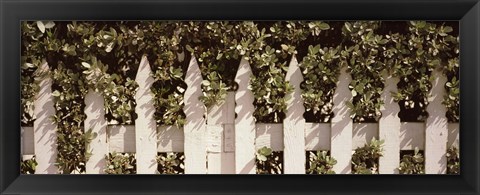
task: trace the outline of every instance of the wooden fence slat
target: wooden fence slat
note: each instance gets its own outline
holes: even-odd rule
[[[425,134],[425,174],[445,174],[447,162],[446,156],[448,135],[447,119],[445,114],[447,110],[445,106],[442,103],[445,92],[444,86],[448,79],[443,75],[441,70],[437,69],[432,72],[433,79],[432,88],[429,94],[429,104],[425,110],[430,114],[426,120]]]
[[[225,125],[207,125],[207,151],[208,151],[207,155],[208,161],[207,159],[208,174],[235,174],[235,160],[234,162],[235,157],[233,152],[225,152],[225,142],[224,135]]]
[[[332,127],[331,128],[331,153],[332,157],[337,160],[337,164],[332,169],[338,174],[347,174],[351,172],[352,141],[352,125],[353,121],[350,117],[350,109],[346,106],[346,102],[351,100],[352,96],[351,92],[348,87],[352,79],[350,75],[346,71],[348,67],[343,67],[340,72],[339,80],[338,80],[336,89],[333,98],[333,103],[334,105],[332,109],[334,116],[331,122]]]
[[[135,135],[136,151],[137,173],[140,174],[154,174],[157,169],[157,164],[156,160],[157,152],[157,131],[156,122],[154,118],[155,107],[154,106],[153,95],[150,88],[154,81],[154,79],[151,75],[151,69],[146,56],[143,56],[135,80],[139,86],[137,93],[136,91],[135,99],[137,104],[134,111],[137,113],[138,117],[135,121]]]
[[[208,174],[231,174],[235,173],[234,153],[226,151],[226,137],[227,131],[226,127],[228,126],[228,134],[230,135],[232,130],[232,124],[226,124],[231,113],[229,115],[229,111],[234,113],[234,110],[228,110],[233,108],[227,100],[233,99],[229,96],[234,96],[234,93],[228,92],[225,102],[219,105],[214,105],[211,111],[208,111],[207,116],[207,124],[206,128],[207,132],[207,160]],[[229,141],[232,141],[231,137]]]
[[[211,107],[207,112],[207,121],[206,119],[207,124],[213,125],[214,124],[223,124],[226,122],[227,116],[227,106],[226,101],[221,104],[216,104]]]
[[[33,155],[35,154],[34,143],[34,128],[30,126],[28,127],[21,127],[22,131],[22,154],[25,155]]]
[[[331,131],[331,124],[329,123],[306,123],[305,126],[305,150],[307,151],[326,150],[330,150],[331,140],[331,135],[330,137]]]
[[[416,146],[419,150],[424,150],[425,134],[425,123],[423,122],[401,122],[400,125],[400,133],[399,137],[400,143],[400,150],[414,150]]]
[[[159,126],[157,130],[158,134],[157,151],[160,152],[184,152],[184,133],[182,129],[180,129],[176,126]]]
[[[107,137],[109,148],[108,152],[127,153],[134,153],[136,152],[135,135],[135,126],[133,125],[108,125],[107,128]]]
[[[459,123],[448,123],[448,139],[447,148],[454,146],[458,148],[459,148],[459,134],[460,128]]]
[[[184,95],[185,106],[184,107],[184,111],[186,115],[186,123],[184,127],[185,144],[184,148],[185,156],[185,174],[206,174],[206,162],[207,154],[205,138],[205,120],[203,117],[205,110],[203,103],[198,99],[202,94],[201,83],[203,79],[197,62],[194,56],[192,56],[186,75],[185,82],[188,85]]]
[[[105,118],[105,114],[104,101],[102,94],[90,90],[85,97],[85,110],[86,118],[84,124],[84,128],[85,132],[92,130],[96,135],[87,147],[87,151],[91,153],[91,157],[89,159],[86,163],[86,174],[104,174],[104,170],[106,167],[106,160],[105,158],[109,151],[108,150],[107,136],[106,132],[107,126],[107,122]]]
[[[400,109],[398,103],[394,101],[392,94],[393,93],[397,92],[397,84],[399,81],[399,79],[385,73],[382,75],[385,80],[384,89],[380,98],[384,100],[384,105],[382,105],[380,109],[382,114],[381,118],[379,120],[379,139],[385,140],[383,156],[379,160],[379,174],[398,174],[399,172],[398,168],[400,161],[400,119],[398,116]]]
[[[354,150],[359,147],[363,147],[366,144],[370,143],[373,137],[374,138],[378,139],[378,130],[379,124],[377,123],[353,123],[352,134],[352,150]]]
[[[31,159],[34,155],[34,134],[33,127],[31,126],[25,126],[21,127],[21,148],[22,160],[26,160]]]
[[[235,174],[235,153],[233,149],[234,149],[234,124],[224,124],[223,127],[224,131],[222,139],[223,142],[222,147],[222,174]]]
[[[210,153],[220,153],[222,149],[222,142],[223,126],[221,125],[211,125],[207,124],[206,126],[206,130],[207,152]]]
[[[48,74],[49,68],[47,63],[43,63],[37,70],[41,78],[39,85],[40,90],[35,98],[34,107],[34,112],[36,119],[34,122],[34,144],[36,160],[38,164],[35,173],[38,174],[54,174],[58,172],[58,169],[55,165],[57,153],[56,145],[57,146],[56,124],[50,118],[55,115],[54,100],[52,94],[51,86],[53,81]]]
[[[236,92],[232,91],[229,91],[226,98],[226,118],[225,124],[235,124],[235,98]]]
[[[254,100],[253,93],[248,88],[249,83],[252,73],[249,62],[242,58],[234,81],[238,84],[238,88],[235,94],[235,113],[238,115],[235,119],[235,163],[236,173],[241,174],[256,174],[255,161],[255,140],[256,134],[255,123],[253,115],[255,109],[253,104]]]
[[[286,81],[289,81],[294,88],[293,92],[286,95],[287,110],[286,117],[283,122],[284,138],[284,174],[305,174],[305,164],[306,160],[305,153],[305,120],[303,117],[305,110],[303,103],[303,99],[301,95],[300,83],[303,81],[303,76],[295,56],[293,56],[290,63],[286,76]]]
[[[207,150],[207,173],[210,174],[220,174],[222,170],[221,171],[222,165],[222,139],[223,129],[222,125],[211,125],[207,124],[206,126],[207,136],[206,134]]]
[[[255,151],[265,146],[270,148],[274,151],[283,151],[284,149],[283,128],[283,124],[279,123],[258,123],[254,126],[256,126]]]
[[[26,153],[24,152],[25,144],[26,140],[24,136],[25,132],[24,128],[21,125],[21,130],[20,128],[21,133],[20,142],[21,140],[20,147],[20,152],[22,153],[20,153],[22,156],[22,161],[23,159],[23,155]]]
[[[127,152],[132,153],[136,152],[135,141],[135,126],[131,125],[109,125],[107,129],[108,139],[107,137],[110,152]],[[157,129],[158,140],[157,141],[157,152],[184,152],[184,134],[183,130],[175,126],[159,126]]]
[[[224,152],[228,152],[233,153],[235,150],[235,92],[230,91],[232,92],[228,92],[226,104],[227,115],[225,124],[224,125]]]

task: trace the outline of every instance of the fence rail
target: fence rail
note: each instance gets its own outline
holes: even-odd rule
[[[185,152],[185,174],[222,174],[226,173],[255,174],[255,151],[266,145],[276,151],[284,151],[284,174],[305,174],[306,159],[305,151],[318,150],[329,150],[338,163],[333,167],[336,173],[345,174],[351,172],[351,162],[352,150],[370,141],[373,137],[385,140],[384,149],[384,156],[379,159],[379,173],[384,174],[398,173],[401,150],[412,150],[417,147],[425,152],[425,166],[427,174],[446,174],[446,148],[459,143],[459,123],[448,123],[445,116],[446,108],[441,104],[445,91],[444,86],[446,79],[440,71],[434,71],[434,80],[427,109],[429,116],[425,122],[401,122],[398,117],[399,109],[398,103],[394,102],[391,93],[397,90],[398,79],[385,74],[385,87],[382,97],[385,103],[382,107],[382,116],[378,123],[353,123],[350,117],[350,110],[344,103],[353,97],[348,87],[352,77],[346,72],[346,68],[342,69],[333,99],[334,105],[333,110],[334,114],[331,123],[306,123],[303,114],[305,110],[301,95],[300,84],[303,79],[295,55],[290,62],[286,78],[295,88],[287,104],[286,117],[282,123],[269,124],[255,123],[253,118],[254,106],[254,98],[252,93],[247,87],[252,71],[247,61],[241,60],[235,80],[238,84],[237,91],[228,93],[225,103],[216,105],[205,114],[206,110],[198,98],[202,94],[201,87],[202,77],[195,57],[191,58],[185,81],[187,85],[184,98],[186,119],[186,123],[182,129],[172,126],[157,126],[153,117],[154,110],[153,96],[149,89],[154,80],[150,75],[151,69],[146,57],[142,58],[136,80],[139,85],[139,89],[135,97],[137,104],[135,110],[138,115],[134,125],[108,125],[105,118],[104,101],[101,94],[91,91],[85,97],[85,112],[87,116],[84,129],[90,129],[98,134],[90,144],[89,150],[93,153],[86,165],[86,174],[102,174],[106,164],[105,156],[110,152],[136,152],[137,174],[154,174],[157,168],[156,159],[157,152]],[[58,172],[54,164],[56,157],[56,126],[49,118],[55,113],[51,88],[52,80],[46,76],[40,83],[40,91],[36,98],[35,105],[36,118],[33,127],[22,127],[22,153],[26,159],[35,154],[38,164],[35,174],[52,174]],[[43,64],[39,69],[47,70],[49,65]]]

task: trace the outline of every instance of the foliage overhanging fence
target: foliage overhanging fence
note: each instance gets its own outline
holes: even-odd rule
[[[304,80],[295,55],[291,59],[285,79],[295,88],[287,100],[287,110],[283,123],[264,124],[255,122],[253,114],[255,109],[253,94],[248,87],[252,71],[248,60],[242,59],[234,80],[238,85],[236,91],[229,91],[225,102],[206,110],[199,98],[202,94],[202,76],[195,55],[189,59],[189,63],[185,77],[186,89],[184,96],[185,125],[181,127],[173,126],[158,126],[153,116],[155,111],[153,96],[150,89],[154,80],[151,75],[151,67],[146,57],[142,57],[135,80],[139,86],[135,96],[136,104],[135,111],[138,116],[134,125],[109,125],[105,117],[104,98],[99,92],[89,91],[85,98],[85,110],[86,118],[84,124],[85,133],[90,130],[97,135],[89,142],[87,149],[91,154],[85,166],[86,174],[95,174],[104,173],[106,162],[105,156],[112,152],[127,152],[136,153],[137,173],[144,174],[154,174],[157,168],[156,152],[185,152],[185,174],[209,174],[230,173],[255,174],[255,152],[264,146],[270,147],[275,151],[283,151],[284,174],[300,174],[305,173],[306,160],[305,151],[318,150],[328,150],[337,161],[333,168],[336,173],[350,173],[352,152],[356,148],[362,146],[373,138],[385,140],[383,156],[379,160],[379,174],[397,174],[400,161],[400,150],[424,149],[426,174],[444,174],[447,169],[447,148],[455,144],[458,148],[459,130],[459,123],[449,123],[445,114],[448,110],[442,103],[445,93],[446,76],[439,69],[432,72],[433,78],[429,101],[427,108],[428,116],[425,122],[400,122],[398,115],[400,108],[392,95],[397,89],[398,78],[387,74],[382,75],[385,80],[381,99],[385,102],[381,109],[382,115],[377,123],[354,123],[350,116],[350,109],[345,103],[353,98],[348,86],[352,79],[345,66],[341,69],[333,99],[333,117],[330,123],[307,123],[303,117],[305,111],[300,84]],[[55,113],[52,90],[52,79],[46,76],[39,78],[39,91],[35,98],[35,119],[33,127],[22,127],[22,154],[26,159],[33,154],[37,160],[36,174],[48,174],[57,173],[56,161],[57,147],[56,127],[51,118]],[[48,64],[44,63],[40,66],[38,71],[48,71]]]

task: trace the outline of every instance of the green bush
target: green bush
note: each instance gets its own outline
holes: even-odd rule
[[[135,156],[134,154],[124,153],[120,153],[112,152],[114,153],[110,153],[106,156],[107,164],[105,170],[104,170],[106,174],[136,174],[136,161]]]
[[[333,172],[333,167],[337,162],[334,158],[330,156],[328,151],[317,151],[316,153],[313,151],[307,151],[307,174],[335,174],[334,170]]]
[[[415,112],[420,113],[416,116],[409,116],[408,121],[424,121],[428,115],[425,109],[428,104],[428,94],[431,89],[432,71],[437,68],[443,68],[444,64],[447,64],[448,60],[454,58],[451,51],[454,46],[458,45],[457,38],[451,35],[453,28],[449,26],[432,23],[424,21],[409,21],[408,31],[401,43],[401,55],[396,57],[402,59],[402,64],[393,71],[400,79],[398,93],[394,94],[395,99],[399,102],[404,113]],[[449,112],[453,112],[451,108]]]
[[[74,172],[85,172],[86,155],[86,138],[84,135],[82,124],[86,118],[84,111],[85,106],[83,102],[83,99],[86,93],[84,86],[76,84],[81,76],[81,72],[66,68],[64,64],[60,63],[53,73],[53,87],[54,105],[56,112],[53,118],[57,126],[57,157],[56,164],[62,173],[66,174]]]
[[[20,166],[20,173],[23,174],[35,174],[35,171],[36,167],[38,164],[36,161],[35,156],[32,157],[32,158],[24,160],[21,161]]]
[[[240,33],[238,30],[240,22],[218,21],[211,21],[209,22],[186,22],[182,23],[182,35],[186,38],[185,48],[197,58],[203,77],[202,88],[203,94],[200,98],[208,109],[214,105],[224,103],[228,90],[232,90],[234,85],[234,79],[240,59],[239,51],[236,49],[241,39]]]
[[[52,29],[56,24],[53,22],[44,22],[40,21],[36,22],[27,22],[25,21],[21,23],[22,32],[21,37],[21,50],[22,54],[21,59],[21,99],[21,107],[22,105],[21,114],[22,114],[21,119],[22,125],[32,126],[35,119],[34,112],[33,114],[35,97],[39,90],[38,81],[42,77],[41,72],[37,72],[38,67],[43,63],[45,63],[46,57],[49,50],[49,43],[53,41],[53,34]]]
[[[184,82],[185,75],[188,63],[187,53],[182,45],[182,37],[179,32],[182,28],[181,23],[177,22],[168,22],[146,21],[141,23],[136,28],[142,36],[131,41],[132,43],[138,45],[141,40],[143,51],[147,56],[150,63],[155,81],[151,88],[154,95],[155,109],[156,107],[155,118],[158,125],[175,125],[179,127],[183,126],[185,122],[185,115],[183,112],[184,101],[183,103],[183,95],[186,89],[186,85]],[[133,33],[135,36],[137,33]]]
[[[185,158],[184,153],[179,153],[174,152],[170,153],[159,153],[157,157],[157,160],[158,166],[157,170],[159,174],[184,174],[184,160]]]
[[[269,148],[265,146],[257,150],[256,155],[256,173],[259,174],[283,174],[283,167],[282,163],[283,159],[283,152],[278,152],[274,151],[270,148]]]
[[[425,173],[424,160],[423,152],[420,152],[418,148],[416,147],[413,154],[407,154],[403,155],[400,162],[399,173],[402,174],[423,174]]]
[[[447,174],[460,174],[460,153],[458,148],[454,146],[451,146],[447,151],[446,158],[447,156]]]
[[[387,70],[386,57],[384,54],[386,51],[386,44],[390,41],[381,35],[379,35],[374,31],[382,24],[377,21],[358,21],[356,22],[346,22],[342,30],[346,40],[345,48],[342,52],[342,59],[348,66],[352,79],[349,88],[352,91],[353,101],[346,104],[351,110],[351,116],[354,122],[376,122],[381,117],[380,106],[384,103],[380,97],[383,91],[384,83],[382,76],[382,71]]]
[[[339,47],[335,48],[323,48],[319,45],[314,46],[309,46],[307,54],[299,65],[302,71],[304,81],[301,85],[302,91],[302,97],[304,101],[304,105],[307,113],[314,116],[315,121],[307,121],[310,122],[329,122],[333,116],[332,108],[333,106],[333,97],[340,72],[340,58]]]
[[[446,74],[448,79],[445,85],[446,87],[446,92],[443,103],[447,107],[447,111],[446,115],[449,122],[459,122],[460,112],[459,107],[460,101],[460,97],[459,74],[459,61],[458,57],[448,60],[448,64],[444,70],[444,74]],[[457,56],[458,54],[458,47],[457,49]]]
[[[378,163],[379,157],[383,156],[383,148],[384,140],[377,140],[373,137],[369,144],[366,144],[362,147],[357,148],[352,156],[352,174],[378,174]]]
[[[254,74],[251,78],[249,88],[253,92],[255,99],[254,103],[255,107],[254,116],[257,122],[273,122],[278,123],[282,122],[285,116],[286,106],[286,102],[285,95],[293,91],[293,86],[287,81],[285,81],[285,75],[288,68],[285,62],[279,62],[274,48],[267,46],[265,49],[265,53],[256,53],[252,59],[253,61],[253,67],[252,67]]]
[[[303,44],[311,36],[318,36],[322,30],[326,30],[330,28],[328,24],[320,21],[315,21],[311,22],[305,21],[281,21],[283,22],[263,23],[259,23],[259,27],[253,29],[250,39],[254,43],[250,53],[247,57],[249,58],[253,73],[250,83],[249,89],[251,89],[255,97],[254,103],[255,107],[254,116],[257,122],[272,123],[278,123],[282,122],[285,116],[286,108],[286,95],[293,91],[293,87],[285,78],[288,67],[288,63],[293,55],[298,54],[296,47]]]

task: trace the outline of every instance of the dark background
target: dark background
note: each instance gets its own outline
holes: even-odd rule
[[[125,1],[119,0],[115,1],[21,0],[0,0],[1,27],[0,108],[0,193],[14,194],[39,193],[45,194],[88,193],[106,194],[133,193],[139,194],[154,193],[255,193],[290,194],[402,194],[406,193],[427,194],[479,194],[479,98],[479,41],[480,5],[477,0],[393,0],[389,1],[373,0],[331,0],[325,1],[303,0],[298,1],[290,0],[203,0]],[[461,110],[461,175],[374,175],[370,176],[348,175],[128,175],[19,175],[20,143],[20,25],[20,20],[300,20],[308,20],[460,20],[461,58],[460,70]]]

